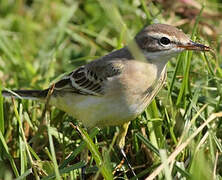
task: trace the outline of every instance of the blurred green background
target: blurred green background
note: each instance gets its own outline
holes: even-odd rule
[[[57,80],[64,74],[113,50],[118,49],[126,45],[130,38],[134,37],[137,32],[146,25],[154,23],[163,23],[177,26],[196,41],[208,45],[214,49],[214,53],[199,53],[185,52],[168,63],[168,81],[157,97],[142,115],[132,122],[126,140],[126,153],[139,178],[144,179],[150,175],[164,160],[159,157],[159,150],[164,149],[169,155],[202,124],[214,113],[222,111],[222,61],[221,56],[222,30],[222,1],[218,0],[155,0],[67,0],[0,0],[0,88],[15,89],[44,89]],[[49,179],[59,178],[66,179],[79,179],[81,166],[80,156],[78,152],[82,138],[78,133],[69,123],[79,124],[77,120],[51,106],[44,115],[44,104],[33,101],[23,100],[5,100],[0,95],[0,179],[38,179],[42,178]],[[215,179],[222,179],[222,172],[221,117],[217,114],[212,123],[207,125],[179,154],[171,165],[164,171],[158,174],[158,179]],[[94,139],[94,148],[98,149],[101,160],[108,169],[107,176],[101,175],[92,157],[87,167],[87,179],[94,178],[114,178],[127,179],[134,178],[125,163],[121,164],[122,158],[117,149],[113,144],[118,127],[110,127],[99,131]],[[166,176],[166,172],[170,173],[170,178]]]

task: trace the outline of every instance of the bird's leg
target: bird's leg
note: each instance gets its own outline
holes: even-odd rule
[[[117,144],[120,149],[124,149],[125,143],[125,137],[127,133],[130,122],[128,122],[120,126],[120,129],[117,140]]]
[[[117,141],[117,144],[120,149],[120,151],[129,168],[133,175],[136,176],[136,175],[129,162],[124,151],[125,141],[125,137],[127,133],[130,122],[128,122],[120,126],[120,129]]]

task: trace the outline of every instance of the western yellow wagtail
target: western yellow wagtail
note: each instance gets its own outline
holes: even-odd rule
[[[210,48],[201,44],[192,41],[180,30],[172,26],[163,24],[154,24],[146,27],[139,32],[135,37],[135,41],[146,61],[142,61],[136,58],[127,46],[121,49],[112,52],[102,57],[76,69],[72,72],[64,77],[55,84],[49,103],[66,112],[80,121],[87,128],[113,126],[120,125],[121,129],[117,143],[124,157],[126,157],[123,148],[125,144],[125,138],[130,120],[134,119],[143,112],[161,88],[166,78],[166,65],[169,60],[184,50],[210,51]],[[7,91],[2,91],[3,96],[8,97],[12,96],[30,99],[45,100],[50,88],[43,90],[15,90],[13,94]]]

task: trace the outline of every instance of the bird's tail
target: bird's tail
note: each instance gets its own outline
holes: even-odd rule
[[[13,97],[23,99],[31,99],[35,100],[42,99],[46,98],[48,93],[49,89],[44,89],[46,90],[15,90],[11,91],[3,90],[2,92],[2,96],[5,97]]]

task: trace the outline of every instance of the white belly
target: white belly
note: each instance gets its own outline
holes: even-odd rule
[[[82,122],[85,127],[90,127],[88,128],[97,127],[102,127],[107,126],[120,125],[133,119],[137,117],[143,111],[145,107],[140,104],[132,104],[130,105],[125,103],[124,99],[114,99],[111,97],[106,97],[105,99],[103,95],[102,97],[96,96],[91,96],[77,95],[77,97],[74,93],[71,97],[69,94],[59,97],[57,95],[56,101],[58,102],[51,104],[56,104],[57,107],[62,110],[66,112]]]

